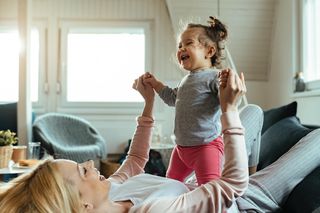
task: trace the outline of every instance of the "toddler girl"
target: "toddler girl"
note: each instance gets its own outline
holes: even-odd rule
[[[221,136],[220,110],[218,94],[218,70],[215,68],[221,63],[221,45],[227,37],[227,28],[217,19],[210,16],[209,26],[190,23],[181,34],[179,40],[176,56],[181,67],[189,72],[180,82],[177,88],[170,88],[155,78],[152,74],[148,73],[144,74],[144,83],[149,83],[154,89],[165,103],[176,108],[175,113],[175,122],[174,133],[176,140],[176,145],[172,153],[167,172],[167,177],[182,181],[190,174],[194,171],[199,185],[220,177],[223,155],[223,142]]]

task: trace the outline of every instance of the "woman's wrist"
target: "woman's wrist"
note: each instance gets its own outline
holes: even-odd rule
[[[224,105],[226,106],[221,105],[221,110],[223,113],[228,112],[237,112],[238,111],[238,107],[233,105]]]
[[[153,113],[154,99],[153,100],[149,100],[147,101],[146,99],[145,104],[142,114],[142,116],[149,117],[153,118],[151,117],[153,117]]]
[[[154,102],[155,97],[153,96],[151,97],[145,98],[145,104],[153,104]]]

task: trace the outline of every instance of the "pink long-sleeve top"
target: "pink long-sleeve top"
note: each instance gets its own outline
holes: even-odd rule
[[[168,179],[164,178],[159,182],[170,182],[170,186],[165,189],[159,183],[159,190],[168,190],[168,196],[161,196],[157,199],[150,199],[146,198],[136,206],[133,207],[131,212],[140,212],[161,213],[165,212],[172,213],[179,212],[183,213],[208,212],[224,212],[234,204],[237,197],[242,195],[248,185],[247,156],[246,152],[242,126],[237,112],[228,112],[221,115],[221,118],[225,148],[225,162],[223,171],[220,179],[213,180],[194,189],[185,191],[177,184]],[[148,159],[151,139],[152,129],[154,123],[153,119],[146,117],[138,117],[138,125],[134,134],[130,149],[127,158],[121,166],[109,179],[112,183],[119,186],[124,185],[134,179],[140,179],[140,184],[151,184],[154,182],[142,181],[149,177],[141,174],[144,174],[144,167]],[[173,195],[169,192],[170,188],[179,192]],[[137,190],[144,188],[137,184]],[[123,195],[127,192],[122,189],[121,193]],[[156,184],[157,180],[153,183]]]

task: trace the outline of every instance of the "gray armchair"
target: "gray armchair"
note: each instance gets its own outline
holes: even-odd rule
[[[79,163],[91,159],[95,161],[95,165],[99,167],[101,159],[105,159],[107,154],[106,143],[104,139],[94,127],[87,121],[79,117],[67,114],[57,113],[47,113],[40,116],[34,121],[33,128],[33,137],[35,141],[41,141],[41,146],[47,153],[55,158],[61,158],[73,160]]]

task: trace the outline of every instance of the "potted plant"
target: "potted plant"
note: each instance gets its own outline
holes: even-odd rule
[[[16,137],[16,133],[9,130],[0,130],[0,169],[8,167],[8,165],[12,155],[13,149],[12,145],[17,143],[18,142],[18,138]]]

